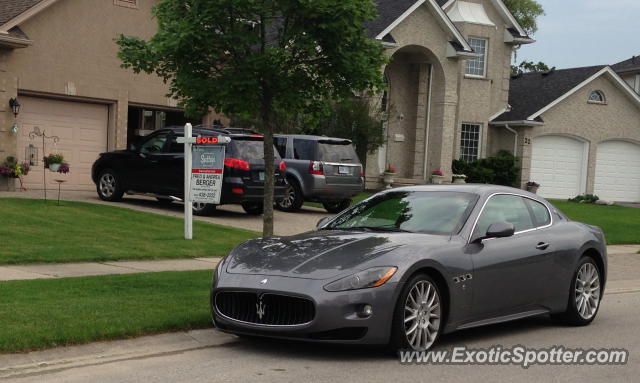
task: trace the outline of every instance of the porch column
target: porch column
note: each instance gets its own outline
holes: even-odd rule
[[[7,61],[0,52],[0,163],[4,162],[7,156],[14,156],[19,160],[23,160],[18,152],[17,143],[17,135],[24,134],[20,126],[17,134],[10,133],[11,128],[15,121],[14,116],[9,105],[9,99],[17,97],[17,88],[18,80],[7,68]],[[14,190],[15,186],[15,180],[10,178],[0,177],[0,191]]]
[[[429,90],[429,82],[431,69],[431,65],[427,63],[418,63],[418,83],[417,102],[416,113],[415,136],[415,148],[413,166],[413,179],[424,179],[424,166],[426,159],[425,147],[426,133],[428,120]]]
[[[526,184],[530,179],[531,170],[532,148],[531,144],[532,140],[532,134],[533,130],[532,127],[522,127],[517,129],[518,133],[517,152],[516,156],[519,156],[521,163],[520,185],[522,189],[526,189]]]

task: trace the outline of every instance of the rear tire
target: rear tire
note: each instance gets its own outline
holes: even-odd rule
[[[263,214],[263,205],[262,203],[254,202],[243,202],[241,205],[247,214],[257,216]]]
[[[300,186],[297,181],[290,179],[288,182],[288,186],[285,192],[285,197],[276,201],[276,207],[280,210],[286,212],[296,212],[300,211],[304,201],[301,190]]]
[[[389,347],[392,351],[404,350],[427,351],[436,343],[444,327],[443,313],[445,313],[444,301],[437,283],[432,277],[426,274],[417,274],[406,283],[399,297],[395,308]]]
[[[112,169],[105,169],[100,172],[98,177],[98,181],[96,185],[97,194],[101,200],[111,202],[116,202],[121,200],[125,190],[120,178],[117,175]]]
[[[212,204],[200,203],[194,202],[193,205],[193,214],[199,216],[209,216],[213,214],[216,210],[216,205]]]
[[[351,205],[352,200],[350,199],[344,199],[346,200],[322,202],[322,204],[326,211],[330,213],[336,214],[341,212],[346,209]]]
[[[559,314],[554,314],[551,318],[575,326],[584,326],[590,324],[595,318],[599,309],[602,296],[602,281],[601,272],[598,268],[597,264],[593,258],[589,256],[584,256],[578,264],[571,280],[569,295],[569,300],[566,312]]]

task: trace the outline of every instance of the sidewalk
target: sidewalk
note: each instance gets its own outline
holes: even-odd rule
[[[23,265],[10,265],[0,266],[0,281],[44,279],[90,276],[155,272],[174,271],[213,270],[221,258],[196,258],[194,259],[154,260],[150,261],[124,261],[102,262]]]

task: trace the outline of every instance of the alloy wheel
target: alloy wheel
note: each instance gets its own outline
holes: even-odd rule
[[[436,340],[440,327],[441,310],[440,299],[436,288],[430,281],[421,280],[414,285],[407,296],[404,309],[404,324],[405,334],[408,342],[413,349],[420,351],[429,349]]]
[[[296,197],[294,188],[290,185],[286,189],[284,197],[277,203],[281,206],[280,207],[285,209],[290,208],[293,204],[295,200]]]
[[[580,268],[577,275],[575,283],[575,293],[576,307],[577,311],[582,318],[586,320],[590,319],[596,314],[600,300],[601,289],[598,271],[593,263],[585,263]]]
[[[108,198],[112,197],[115,192],[116,185],[116,181],[114,176],[110,173],[104,173],[100,179],[99,185],[101,194],[105,197]]]

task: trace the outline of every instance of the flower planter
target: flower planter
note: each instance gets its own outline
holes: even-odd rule
[[[431,178],[432,185],[433,184],[437,184],[439,185],[444,183],[445,177],[445,176],[436,175],[432,175]]]
[[[466,179],[464,178],[453,178],[453,184],[466,184]]]
[[[529,192],[536,194],[539,188],[539,186],[527,186],[526,189]]]
[[[58,172],[61,166],[61,164],[59,163],[55,163],[53,164],[49,164],[49,170],[52,172]]]
[[[16,190],[15,183],[15,178],[13,177],[0,176],[0,191],[6,191],[13,192]]]
[[[383,183],[384,183],[386,188],[388,189],[392,188],[392,184],[394,183],[394,178],[396,174],[397,173],[388,172],[384,172],[383,175]]]

